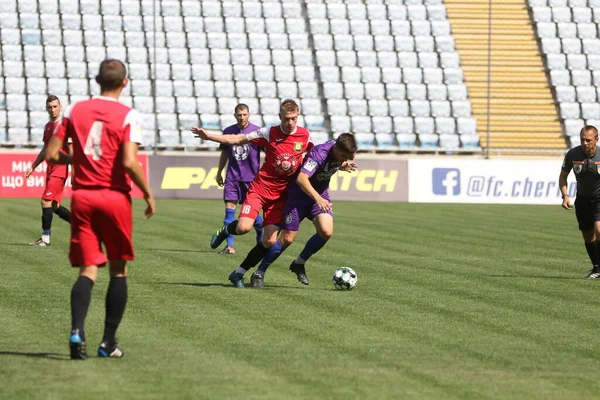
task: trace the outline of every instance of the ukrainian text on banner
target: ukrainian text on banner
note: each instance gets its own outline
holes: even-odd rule
[[[28,168],[30,168],[37,156],[39,152],[16,153],[18,152],[8,152],[6,153],[0,153],[0,197],[15,197],[19,198],[32,197],[41,197],[46,183],[46,177],[47,163],[43,162],[38,166],[28,179],[25,178],[25,174]],[[139,154],[138,157],[145,175],[148,176],[148,155]],[[71,197],[72,189],[71,176],[70,172],[65,187],[62,198]],[[138,198],[142,197],[142,193],[138,188],[134,186],[131,192],[132,196]]]
[[[408,164],[409,172],[409,202],[484,203],[531,204],[561,204],[562,200],[558,184],[558,179],[562,164],[562,158],[538,160],[481,160],[438,158],[410,159]],[[568,178],[568,195],[574,200],[576,193],[576,183],[572,172]]]
[[[217,185],[216,180],[218,158],[212,155],[176,156],[164,156],[159,155],[150,157],[150,167],[151,187],[155,196],[161,198],[189,198],[222,199],[222,189]],[[351,173],[345,172],[339,172],[331,178],[330,190],[333,200],[388,201],[407,201],[407,164],[406,160],[368,159],[356,159],[360,169]]]

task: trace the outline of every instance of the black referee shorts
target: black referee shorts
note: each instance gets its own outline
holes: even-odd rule
[[[575,210],[578,223],[581,231],[593,229],[596,221],[600,221],[600,198],[596,197],[583,197],[577,196],[575,202]]]

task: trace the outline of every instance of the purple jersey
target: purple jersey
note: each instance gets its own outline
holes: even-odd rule
[[[329,195],[328,191],[330,179],[340,168],[342,164],[335,160],[332,153],[332,149],[335,144],[335,140],[331,140],[327,142],[316,146],[306,155],[301,171],[309,176],[309,180],[314,189],[324,198],[329,199]],[[314,201],[302,191],[294,180],[289,189],[290,200],[294,198],[312,201]]]
[[[220,150],[228,150],[228,164],[226,174],[226,181],[251,182],[253,181],[260,167],[260,148],[251,144],[237,145],[227,145],[221,144],[219,147]],[[244,129],[241,129],[235,124],[228,127],[223,130],[223,134],[248,134],[259,130],[261,128],[253,124],[249,123]]]

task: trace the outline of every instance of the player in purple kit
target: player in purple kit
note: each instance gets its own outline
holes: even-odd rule
[[[250,144],[230,145],[221,144],[219,148],[221,152],[216,179],[218,185],[224,187],[223,197],[225,204],[225,212],[224,225],[228,225],[235,220],[236,203],[244,203],[246,194],[260,167],[260,148]],[[249,108],[246,104],[239,104],[235,107],[234,116],[238,123],[224,129],[222,134],[246,134],[257,131],[261,128],[249,122],[250,115]],[[235,254],[233,235],[228,235],[227,240],[227,246],[218,254]],[[258,215],[254,224],[258,243],[262,238],[262,217]],[[222,177],[222,170],[228,162],[225,181]]]
[[[271,263],[275,261],[284,250],[291,245],[296,238],[300,223],[305,217],[313,221],[317,232],[308,241],[297,259],[292,262],[289,269],[296,274],[299,281],[307,286],[309,282],[305,270],[305,263],[311,256],[320,250],[331,237],[333,233],[333,216],[331,200],[328,189],[331,177],[339,170],[351,171],[357,168],[357,164],[353,162],[357,149],[355,137],[348,133],[342,133],[338,138],[316,146],[308,153],[296,180],[292,182],[288,190],[288,200],[284,209],[284,222],[280,239],[268,251],[256,272],[252,276],[252,285],[257,288],[262,288],[264,284],[264,274]]]

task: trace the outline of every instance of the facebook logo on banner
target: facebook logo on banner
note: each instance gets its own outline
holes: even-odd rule
[[[460,185],[460,171],[455,168],[434,168],[432,171],[432,177],[433,193],[437,195],[450,196],[459,195],[461,190]]]

